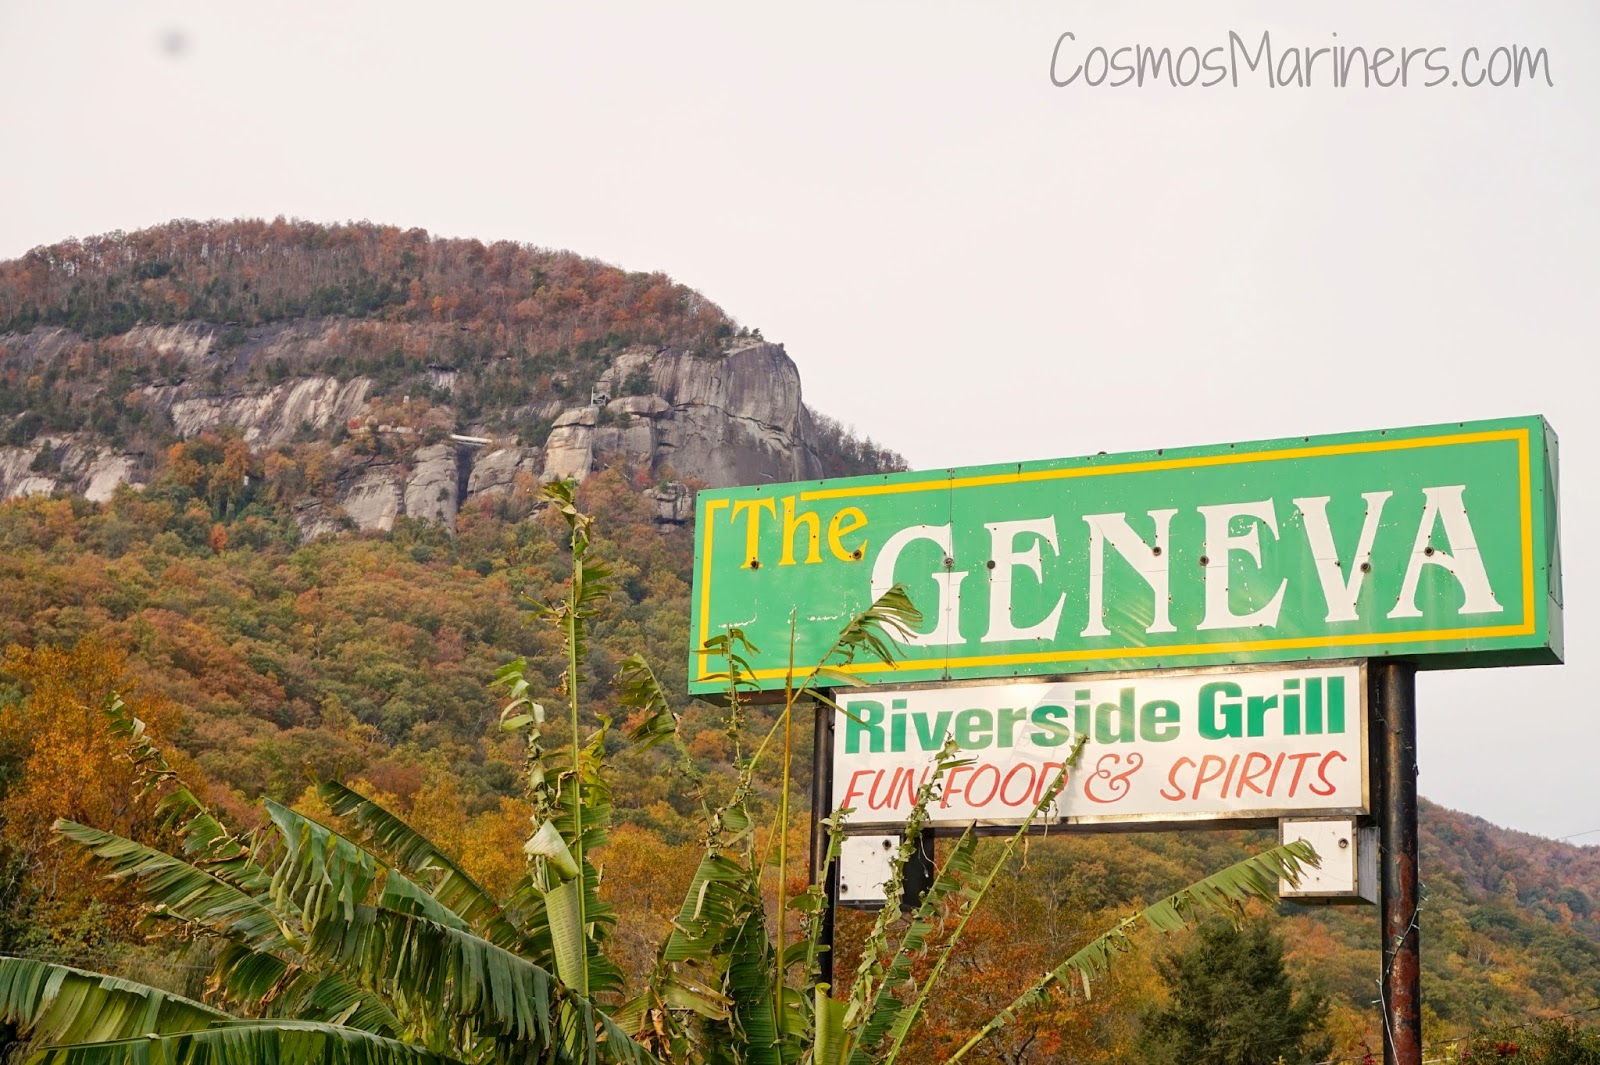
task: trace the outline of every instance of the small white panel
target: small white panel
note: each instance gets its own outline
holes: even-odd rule
[[[845,837],[842,843],[839,868],[839,904],[861,909],[880,910],[886,902],[884,887],[892,874],[892,859],[901,842],[899,835],[861,835]]]
[[[1301,840],[1309,843],[1322,861],[1320,868],[1304,868],[1298,888],[1280,880],[1280,897],[1303,902],[1377,902],[1377,837],[1375,828],[1358,828],[1352,819],[1329,820],[1284,820],[1280,822],[1280,841],[1285,844]]]
[[[1358,875],[1357,900],[1376,904],[1379,897],[1379,875],[1378,858],[1380,851],[1378,826],[1374,825],[1358,828]]]

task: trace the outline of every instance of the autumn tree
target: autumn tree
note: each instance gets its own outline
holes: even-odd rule
[[[125,654],[88,639],[70,649],[10,647],[0,664],[0,674],[17,684],[21,697],[0,709],[0,750],[5,766],[6,788],[0,802],[0,832],[12,857],[21,864],[45,920],[67,925],[92,902],[113,902],[122,896],[89,873],[82,852],[59,847],[51,830],[57,818],[94,822],[141,841],[158,842],[162,833],[149,807],[139,801],[134,768],[124,756],[125,745],[108,730],[104,710],[113,692],[123,691],[127,705],[159,735],[177,724],[177,707],[159,696],[141,694],[128,673]],[[113,931],[127,932],[133,916],[132,909],[112,908]]]
[[[248,497],[252,472],[259,474],[255,460],[247,444],[236,434],[221,435],[207,432],[187,441],[173,445],[168,451],[168,477],[208,505],[216,518],[223,518]]]

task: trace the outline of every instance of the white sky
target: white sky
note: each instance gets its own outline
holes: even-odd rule
[[[1556,837],[1600,827],[1600,670],[1592,604],[1600,574],[1583,540],[1600,522],[1593,311],[1600,274],[1600,10],[1590,0],[1237,3],[895,3],[721,4],[108,4],[0,2],[0,258],[60,239],[184,218],[287,215],[327,221],[365,218],[455,236],[515,239],[672,274],[786,347],[802,369],[808,402],[930,467],[1540,413],[1562,434],[1568,666],[1425,675],[1420,682],[1422,794],[1500,823]],[[1229,30],[1287,45],[1444,46],[1453,63],[1468,46],[1545,46],[1555,87],[1493,88],[1053,88],[1050,50],[1065,30],[1078,45],[1226,45]]]

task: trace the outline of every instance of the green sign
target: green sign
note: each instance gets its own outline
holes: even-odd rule
[[[736,626],[760,651],[750,662],[762,688],[783,687],[794,628],[794,663],[811,666],[832,644],[841,626],[894,584],[903,584],[926,619],[893,666],[860,662],[846,669],[872,684],[1403,655],[1425,668],[1557,663],[1562,657],[1555,435],[1541,417],[708,491],[698,494],[693,646]],[[690,648],[690,691],[715,692],[720,664]]]

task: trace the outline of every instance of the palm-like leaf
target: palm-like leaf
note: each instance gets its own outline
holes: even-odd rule
[[[238,938],[260,949],[269,949],[292,944],[291,937],[268,900],[250,894],[214,874],[151,847],[74,822],[57,821],[55,831],[83,847],[109,867],[111,878],[132,880],[140,894],[158,910]]]
[[[622,663],[616,678],[617,696],[622,705],[641,711],[644,715],[636,726],[629,731],[629,738],[645,750],[675,736],[677,723],[666,694],[655,674],[642,655],[636,653]]]
[[[216,987],[227,1002],[236,1003],[252,1014],[273,1018],[335,1023],[389,1037],[400,1035],[403,1025],[392,1009],[378,996],[352,983],[342,972],[319,970],[230,942],[223,946],[216,964]]]
[[[948,1061],[952,1064],[995,1031],[1014,1021],[1019,1012],[1044,1002],[1053,991],[1080,984],[1087,996],[1092,982],[1106,975],[1115,957],[1133,949],[1132,935],[1143,927],[1162,933],[1186,927],[1208,914],[1237,915],[1239,906],[1249,899],[1275,900],[1281,878],[1297,884],[1303,868],[1320,864],[1314,849],[1304,841],[1298,841],[1260,853],[1199,881],[1125,919],[1047,973],[978,1031]]]
[[[851,1065],[866,1065],[875,1059],[871,1052],[891,1030],[895,1030],[911,1004],[896,996],[911,978],[914,961],[925,951],[939,924],[939,910],[952,895],[971,895],[980,890],[977,863],[977,837],[969,830],[957,840],[910,920],[887,967],[875,958],[863,958],[846,1014]]]
[[[22,1037],[45,1043],[81,1043],[144,1036],[150,1032],[192,1032],[231,1019],[229,1015],[204,1004],[136,982],[31,959],[0,957],[0,1020],[16,1026]]]
[[[604,744],[609,721],[602,718],[602,727],[589,744],[577,752],[575,769],[558,774],[551,815],[525,844],[524,850],[536,867],[525,891],[513,901],[524,902],[531,895],[538,896],[539,906],[520,913],[524,928],[538,933],[529,937],[530,946],[548,943],[562,981],[590,996],[620,994],[625,984],[620,970],[604,951],[616,921],[614,910],[599,898],[600,872],[588,855],[606,844],[613,811],[610,789],[605,777]]]
[[[318,786],[319,794],[336,815],[350,820],[362,830],[362,841],[393,868],[426,882],[432,898],[498,945],[511,949],[519,943],[522,932],[506,918],[498,901],[429,840],[383,806],[338,782],[324,782]]]
[[[348,915],[358,906],[367,903],[384,870],[376,856],[329,827],[268,798],[262,803],[279,832],[283,850],[272,876],[272,898],[282,909],[294,911],[308,929],[336,907]]]
[[[822,660],[824,668],[840,664],[851,664],[864,654],[885,664],[892,664],[897,656],[895,645],[905,641],[921,623],[923,615],[913,604],[904,586],[896,583],[865,610],[851,619]],[[849,683],[859,683],[848,676],[828,668],[825,675]]]
[[[854,1063],[868,1060],[864,1048],[874,1046],[892,1026],[904,1004],[893,992],[909,978],[913,959],[921,954],[937,924],[936,917],[947,896],[966,887],[974,868],[976,840],[970,827],[959,839],[920,902],[887,967],[882,960],[889,951],[890,929],[899,911],[893,901],[880,911],[864,943],[845,1015],[846,1039],[853,1039],[856,1050],[849,1058]],[[884,889],[886,899],[899,900],[904,892],[904,868],[919,846],[919,839],[927,824],[929,805],[941,794],[942,782],[950,770],[966,763],[952,739],[947,739],[936,757],[933,771],[917,790],[900,846],[891,862],[891,876]],[[851,1048],[841,1041],[837,1048],[842,1053]]]
[[[56,830],[110,867],[110,877],[129,879],[157,916],[177,919],[223,940],[216,971],[218,987],[227,1000],[267,1014],[323,1020],[342,1018],[347,1025],[390,1035],[400,1027],[392,1012],[377,999],[335,974],[308,968],[279,954],[300,947],[303,936],[298,928],[291,930],[268,896],[253,896],[212,874],[143,844],[71,822],[57,822]]]
[[[185,855],[195,862],[203,864],[219,877],[253,894],[265,888],[269,877],[254,863],[250,846],[229,831],[215,815],[193,794],[148,735],[145,724],[128,710],[120,697],[112,694],[103,712],[113,733],[124,738],[128,742],[127,754],[141,782],[140,798],[161,790],[156,809],[159,823],[181,835]]]
[[[253,1065],[269,1062],[275,1065],[455,1065],[457,1060],[414,1045],[346,1027],[311,1021],[236,1021],[204,1030],[101,1042],[48,1046],[29,1059],[31,1065]]]
[[[346,914],[341,906],[328,910],[312,934],[306,950],[314,958],[340,962],[356,981],[416,1010],[426,1009],[436,1022],[453,1030],[457,1045],[470,1045],[481,1039],[493,1039],[507,1057],[523,1055],[531,1048],[551,1045],[554,1016],[563,1009],[576,1019],[573,1029],[581,1041],[569,1050],[589,1054],[600,1048],[622,1063],[646,1063],[652,1059],[617,1023],[586,998],[563,988],[550,972],[465,930],[437,923],[420,916],[361,905]]]
[[[745,911],[729,946],[726,992],[731,1002],[731,1027],[739,1042],[743,1061],[751,1065],[782,1065],[780,1019],[776,1016],[773,986],[776,970],[773,960],[773,948],[766,929],[762,910],[759,906]]]
[[[545,485],[544,493],[569,526],[573,571],[566,599],[554,604],[536,606],[536,614],[554,623],[561,632],[567,659],[564,683],[570,717],[572,752],[570,801],[562,809],[571,826],[559,825],[581,875],[576,886],[559,896],[545,895],[546,910],[554,921],[558,914],[566,927],[554,936],[559,958],[573,954],[563,945],[569,942],[572,924],[588,940],[583,950],[577,951],[571,971],[563,974],[582,997],[609,983],[620,985],[620,975],[602,965],[591,972],[591,958],[602,958],[599,935],[590,936],[590,928],[601,928],[597,894],[591,893],[587,854],[591,845],[585,828],[588,776],[580,738],[579,694],[583,681],[583,668],[588,659],[587,622],[596,615],[599,605],[612,594],[611,571],[605,564],[589,560],[592,518],[575,507],[576,482],[561,480]],[[546,892],[557,889],[557,884],[540,884]],[[599,766],[598,754],[592,761]]]
[[[1087,738],[1080,735],[1052,782],[1044,788],[1040,798],[1016,831],[1007,841],[1000,854],[980,884],[962,884],[955,927],[943,945],[929,975],[909,1006],[899,1011],[889,1029],[890,1047],[883,1059],[884,1065],[893,1065],[904,1045],[910,1029],[920,1017],[950,958],[961,941],[970,920],[1038,815],[1053,804],[1066,782],[1068,770],[1076,765]]]

